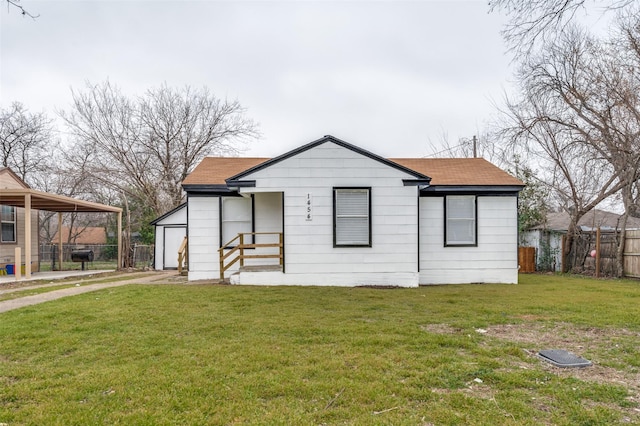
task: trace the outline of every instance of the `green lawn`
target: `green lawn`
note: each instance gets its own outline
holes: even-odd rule
[[[454,425],[539,424],[582,425],[640,423],[640,283],[633,281],[603,281],[569,277],[522,275],[520,285],[470,285],[393,289],[293,287],[246,287],[203,285],[136,285],[113,288],[0,314],[0,424],[79,425],[327,424]],[[538,360],[534,353],[541,349],[568,349],[595,362],[585,369],[558,369]]]

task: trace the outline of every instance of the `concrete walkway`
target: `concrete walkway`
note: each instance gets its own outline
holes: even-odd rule
[[[66,297],[77,295],[103,289],[108,288],[132,284],[151,284],[170,283],[179,277],[176,271],[166,272],[153,271],[152,272],[118,275],[113,276],[116,281],[82,285],[86,281],[61,282],[29,286],[25,286],[0,290],[0,295],[14,292],[53,286],[68,285],[73,285],[75,286],[66,288],[8,300],[0,301],[0,313]],[[130,275],[129,279],[121,279]],[[96,278],[104,280],[106,278]]]
[[[1,289],[3,284],[13,284],[17,283],[21,284],[32,281],[44,281],[59,280],[65,278],[73,278],[77,277],[79,279],[96,275],[115,272],[115,270],[88,270],[84,271],[76,270],[70,270],[66,271],[58,271],[36,272],[32,273],[31,277],[27,279],[23,275],[20,280],[16,279],[15,275],[0,275],[0,287]]]

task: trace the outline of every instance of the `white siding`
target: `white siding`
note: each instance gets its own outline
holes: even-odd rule
[[[320,275],[316,274],[293,274],[277,272],[241,272],[239,276],[231,277],[231,284],[260,285],[286,285],[319,286],[338,286],[342,287],[365,286],[385,286],[418,287],[418,273],[389,273],[367,274],[339,273],[329,273]]]
[[[243,188],[243,192],[258,193],[284,191],[285,255],[287,283],[327,285],[353,285],[376,284],[408,286],[417,286],[417,188],[413,186],[404,187],[402,179],[410,179],[414,177],[402,171],[332,143],[325,143],[251,174],[245,179],[256,179],[256,188]],[[372,247],[333,247],[333,187],[371,187]],[[313,217],[311,221],[306,220],[306,195],[311,193],[313,202]]]
[[[420,284],[481,283],[517,283],[517,198],[513,196],[478,196],[477,201],[477,209],[478,243],[477,247],[444,247],[444,197],[424,197],[420,199]]]
[[[185,204],[183,207],[176,211],[172,214],[162,219],[162,220],[156,223],[160,226],[165,225],[185,225],[187,222],[187,209]]]
[[[189,280],[215,279],[219,278],[219,257],[218,253],[219,243],[219,205],[218,197],[189,197],[188,202],[188,219],[189,271],[188,276]]]

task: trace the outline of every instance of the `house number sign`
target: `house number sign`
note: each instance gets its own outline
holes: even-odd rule
[[[312,221],[313,217],[313,210],[312,195],[311,193],[307,193],[305,203],[306,204],[305,209],[305,216],[306,221]]]

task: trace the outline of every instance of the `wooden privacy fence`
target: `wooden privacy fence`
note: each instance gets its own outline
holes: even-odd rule
[[[631,277],[640,278],[640,230],[631,230],[626,232],[625,238],[624,261],[624,270],[625,276]]]
[[[562,262],[568,265],[566,269],[574,273],[593,275],[597,277],[604,276],[617,276],[617,269],[616,254],[620,239],[620,231],[602,231],[601,230],[581,232],[575,235],[573,248],[563,257]],[[623,253],[623,275],[629,277],[640,278],[640,230],[627,230],[625,234],[625,241]],[[564,252],[566,234],[561,242]]]
[[[524,273],[532,273],[536,271],[536,256],[535,247],[518,247],[518,258],[519,272]]]

